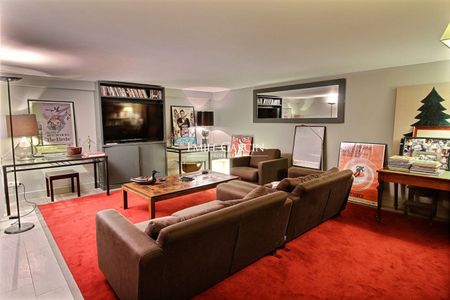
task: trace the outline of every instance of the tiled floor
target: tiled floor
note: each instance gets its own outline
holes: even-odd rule
[[[44,222],[38,211],[22,218],[22,222],[32,222],[36,227],[29,231],[20,234],[10,235],[4,233],[4,229],[11,225],[15,221],[6,219],[0,221],[0,299],[82,299],[81,294],[67,267],[62,256]],[[32,207],[21,199],[21,212],[24,213],[31,211]],[[56,197],[57,202],[66,199],[73,198],[75,194],[63,194]],[[44,197],[32,200],[38,203],[43,203],[47,202],[47,198]],[[89,194],[101,192],[101,190],[91,191]],[[11,211],[15,212],[15,207],[12,207]]]

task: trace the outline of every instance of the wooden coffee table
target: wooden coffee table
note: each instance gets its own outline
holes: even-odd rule
[[[127,183],[122,185],[123,199],[124,210],[128,208],[128,192],[129,192],[149,201],[149,205],[150,219],[155,218],[155,203],[164,200],[213,188],[222,183],[237,179],[239,177],[210,171],[208,174],[201,174],[200,172],[188,173],[181,175],[162,177],[166,179],[163,183],[159,181],[154,185],[143,185],[133,182]],[[182,181],[178,179],[183,176],[193,177],[194,181]]]

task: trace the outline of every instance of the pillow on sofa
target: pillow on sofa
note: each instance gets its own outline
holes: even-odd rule
[[[172,214],[173,217],[177,217],[181,219],[181,221],[182,221],[194,218],[211,212],[219,210],[225,207],[223,204],[223,201],[217,200],[215,200],[187,208],[176,212]]]
[[[160,231],[164,228],[182,221],[179,217],[169,216],[165,216],[167,217],[162,217],[151,220],[149,222],[145,230],[145,233],[155,240],[157,239]]]
[[[290,193],[294,190],[297,185],[314,179],[318,178],[323,174],[321,173],[315,173],[295,178],[286,178],[281,181],[276,188],[278,190],[284,191]]]
[[[224,201],[221,201],[224,206],[227,207],[235,205],[246,201],[252,199],[260,197],[268,194],[272,192],[273,190],[267,187],[263,186],[258,186],[251,191],[245,196],[241,199],[237,199]]]

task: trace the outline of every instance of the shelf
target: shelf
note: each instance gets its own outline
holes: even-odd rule
[[[144,98],[126,97],[116,96],[99,96],[102,98],[109,99],[113,99],[124,100],[122,99],[131,100],[137,100],[154,101],[162,101],[162,99],[158,99]]]

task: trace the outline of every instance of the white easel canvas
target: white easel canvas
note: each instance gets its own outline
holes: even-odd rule
[[[325,134],[326,127],[322,126],[309,126],[301,125],[295,127],[294,137],[293,152],[292,154],[293,166],[305,167],[315,169],[321,169],[322,165],[323,149]]]

